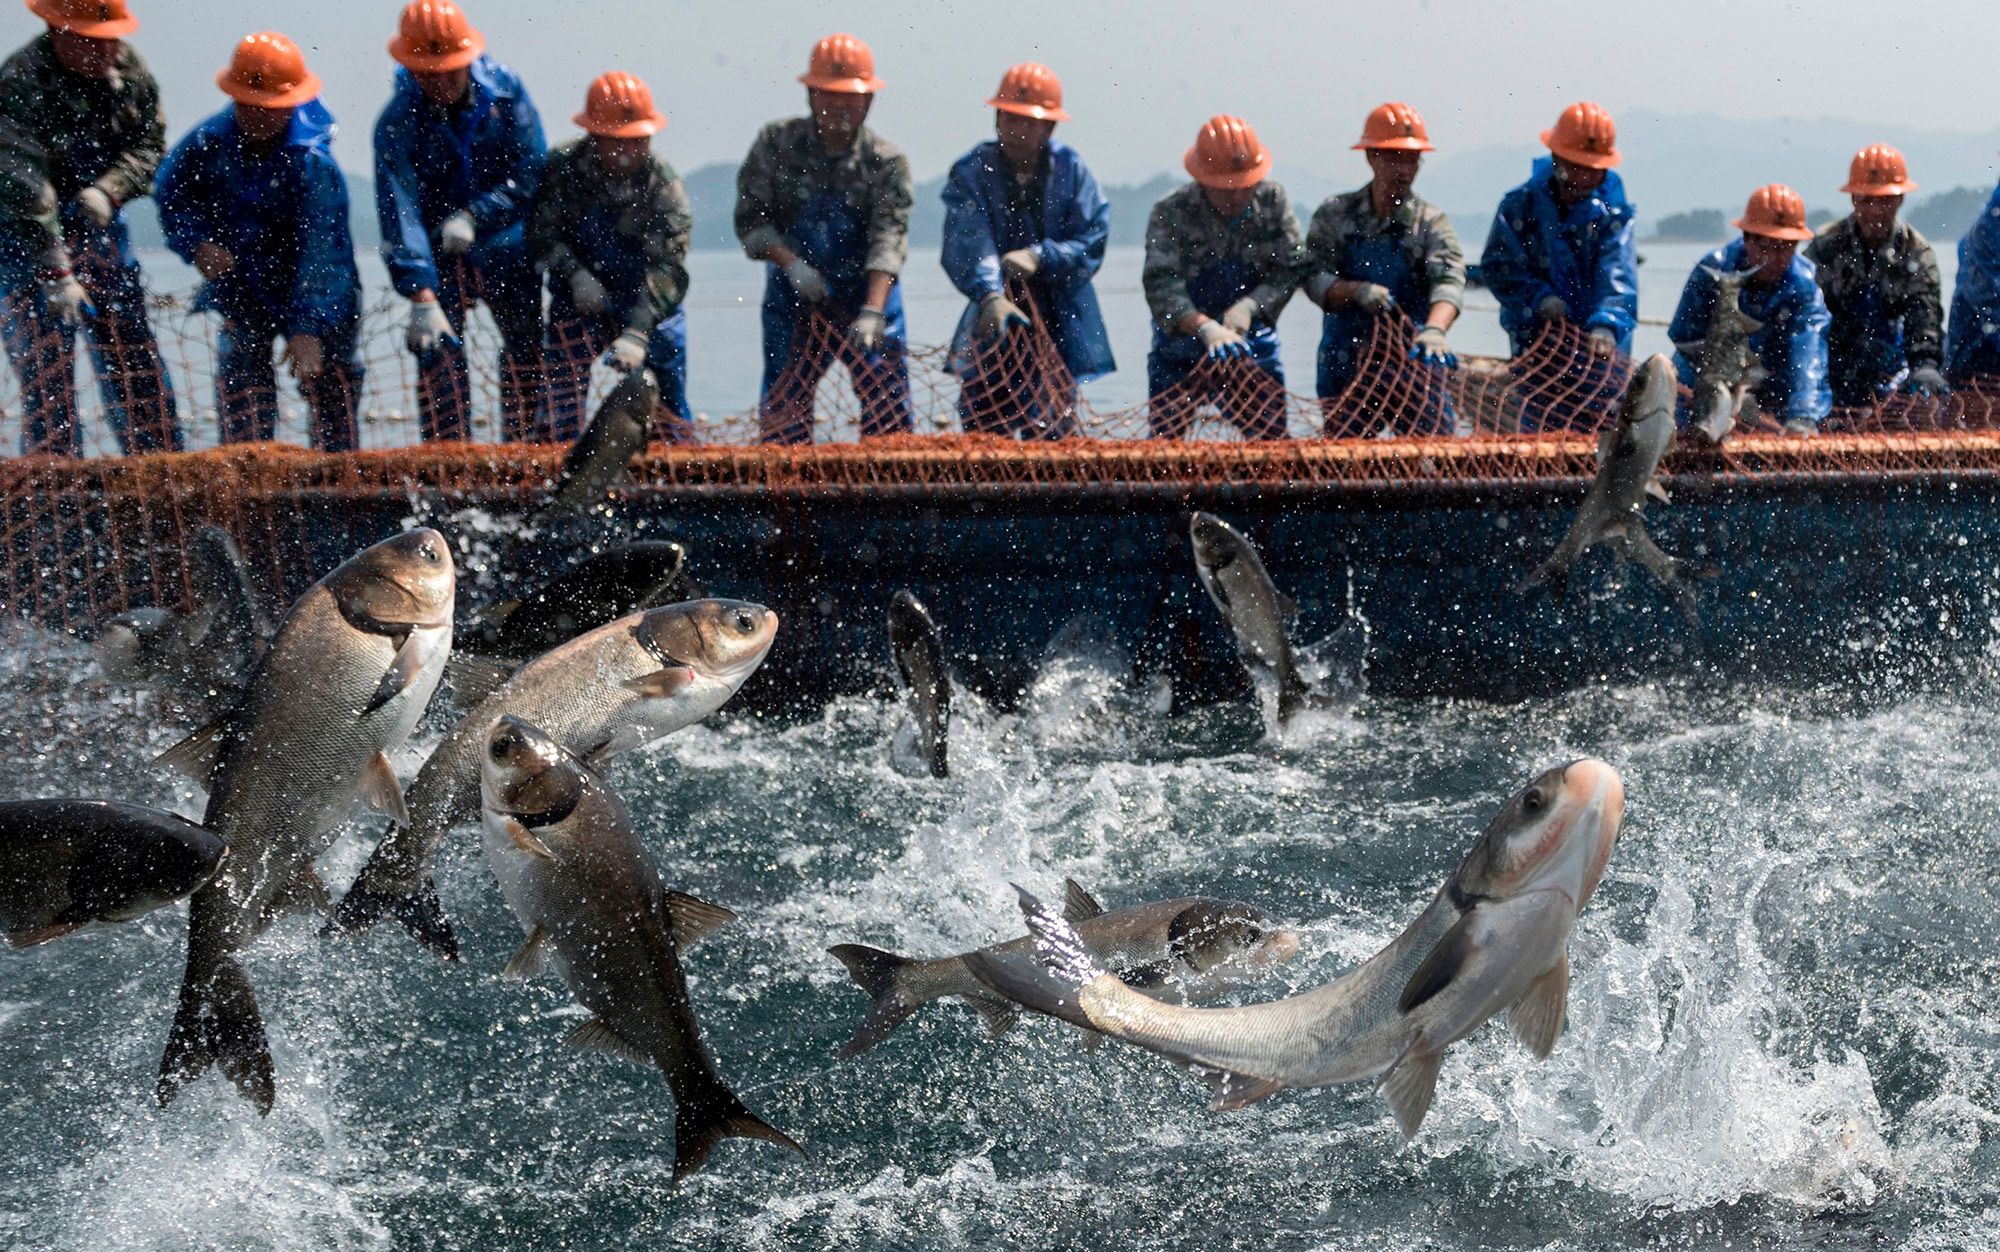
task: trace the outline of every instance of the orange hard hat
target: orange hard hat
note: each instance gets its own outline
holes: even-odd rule
[[[1216,115],[1203,126],[1194,145],[1185,153],[1184,166],[1198,184],[1219,189],[1239,189],[1254,186],[1266,178],[1272,163],[1272,155],[1248,122],[1234,115]]]
[[[667,124],[667,118],[656,109],[651,92],[645,83],[635,75],[624,71],[609,71],[596,78],[588,88],[584,110],[575,115],[573,120],[587,133],[610,138],[643,138],[656,134]]]
[[[308,69],[302,52],[292,40],[276,32],[262,32],[245,36],[238,44],[228,66],[217,74],[217,84],[224,94],[243,104],[272,109],[295,107],[316,98],[321,92],[321,80]]]
[[[455,70],[472,64],[484,50],[485,41],[453,0],[412,0],[401,13],[398,34],[388,46],[391,57],[407,68],[420,74]]]
[[[1733,224],[1746,233],[1782,240],[1803,241],[1813,238],[1813,231],[1805,226],[1806,211],[1802,196],[1788,185],[1776,183],[1757,189],[1749,198],[1744,215]]]
[[[873,94],[886,84],[875,76],[872,52],[866,43],[851,34],[836,33],[824,37],[815,44],[810,57],[808,70],[798,80],[810,88],[848,94]]]
[[[1422,152],[1434,151],[1423,119],[1414,108],[1402,102],[1389,102],[1379,106],[1367,116],[1360,140],[1351,147],[1355,150],[1398,150]]]
[[[1906,160],[1900,151],[1890,145],[1874,144],[1863,148],[1853,157],[1847,182],[1839,189],[1842,193],[1873,196],[1903,195],[1916,190],[1918,185],[1909,178]]]
[[[1553,127],[1541,132],[1540,139],[1555,155],[1574,164],[1595,169],[1608,169],[1618,164],[1621,158],[1616,148],[1616,128],[1610,113],[1593,102],[1578,102],[1565,109]]]
[[[112,39],[121,38],[137,30],[139,23],[131,11],[128,0],[27,0],[26,7],[53,28],[84,37]]]
[[[1061,81],[1048,66],[1033,62],[1025,62],[1009,68],[1003,76],[994,96],[985,103],[1000,111],[1040,120],[1062,122],[1071,118],[1063,107]]]

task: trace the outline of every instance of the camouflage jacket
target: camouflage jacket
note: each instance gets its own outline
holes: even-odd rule
[[[1412,275],[1420,278],[1428,289],[1428,305],[1443,302],[1462,309],[1467,270],[1461,246],[1445,213],[1412,193],[1386,222],[1375,214],[1369,185],[1359,190],[1329,197],[1312,216],[1305,243],[1309,274],[1324,274],[1335,280],[1358,277],[1348,270],[1348,249],[1354,245],[1388,238],[1399,249]],[[1422,319],[1426,308],[1410,308],[1410,315]]]
[[[111,76],[101,79],[69,73],[57,63],[50,37],[43,34],[0,65],[0,227],[9,236],[8,249],[26,247],[37,269],[66,269],[70,261],[63,237],[61,210],[81,189],[95,184],[117,205],[149,194],[165,149],[165,124],[157,81],[130,45],[120,43]]]
[[[688,290],[687,257],[693,225],[689,199],[675,170],[655,155],[642,172],[632,177],[612,177],[597,160],[595,146],[587,139],[577,139],[550,152],[527,228],[530,254],[556,282],[566,284],[578,268],[588,269],[619,299],[630,301],[621,313],[629,327],[648,331],[678,310]]]
[[[860,268],[898,275],[908,254],[907,235],[913,200],[912,179],[906,155],[864,125],[850,150],[829,154],[820,142],[814,120],[802,117],[770,123],[758,134],[740,170],[734,220],[737,235],[751,258],[759,258],[773,243],[797,244],[789,235],[793,223],[814,196],[824,191],[839,195],[866,223],[866,251]]]
[[[1818,268],[1817,278],[1832,318],[1830,355],[1841,358],[1845,346],[1895,342],[1899,325],[1903,353],[1910,367],[1938,366],[1942,358],[1942,310],[1940,273],[1933,248],[1916,229],[1899,220],[1887,244],[1875,248],[1862,241],[1850,216],[1825,226],[1802,251]]]
[[[1142,285],[1155,322],[1166,333],[1180,333],[1177,324],[1189,313],[1204,312],[1217,317],[1222,309],[1199,309],[1188,283],[1213,264],[1235,261],[1246,264],[1256,275],[1256,285],[1247,293],[1258,301],[1261,321],[1274,326],[1283,306],[1304,275],[1305,259],[1301,230],[1282,185],[1268,179],[1259,185],[1249,208],[1234,221],[1225,221],[1210,205],[1199,184],[1189,183],[1154,204],[1148,223]]]

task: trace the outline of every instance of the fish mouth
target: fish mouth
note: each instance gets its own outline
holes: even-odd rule
[[[1267,933],[1255,958],[1255,963],[1262,968],[1274,968],[1288,963],[1298,955],[1301,949],[1301,942],[1297,933],[1290,930],[1280,930]]]
[[[1606,868],[1624,817],[1624,782],[1616,769],[1600,759],[1583,758],[1565,767],[1561,792],[1564,815],[1544,843],[1548,850],[1545,858],[1532,874],[1527,889],[1552,888],[1568,894],[1578,909],[1592,896]]]

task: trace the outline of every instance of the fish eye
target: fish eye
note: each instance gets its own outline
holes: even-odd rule
[[[1533,816],[1542,812],[1547,807],[1547,802],[1540,789],[1531,787],[1522,796],[1522,810],[1526,815]]]
[[[739,633],[746,634],[754,633],[755,625],[754,619],[747,611],[739,610],[736,614],[734,620],[734,626]]]
[[[434,541],[427,539],[420,544],[418,551],[421,558],[432,564],[437,564],[440,558]]]
[[[518,737],[511,731],[496,738],[491,742],[489,751],[492,759],[497,762],[504,762],[508,757],[519,745]]]
[[[1257,944],[1263,937],[1263,933],[1259,927],[1253,923],[1245,922],[1244,927],[1244,942],[1250,944]]]

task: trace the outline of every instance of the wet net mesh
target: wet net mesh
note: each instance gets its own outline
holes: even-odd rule
[[[619,491],[738,490],[920,497],[927,493],[1168,492],[1194,499],[1217,487],[1443,494],[1546,486],[1589,477],[1595,465],[1594,432],[1613,416],[1633,362],[1595,359],[1578,327],[1552,323],[1514,360],[1467,358],[1446,369],[1412,360],[1413,327],[1397,316],[1375,322],[1351,386],[1328,401],[1289,392],[1251,361],[1203,362],[1174,387],[1137,407],[1101,411],[1080,397],[1055,341],[1039,323],[971,351],[929,347],[863,356],[839,327],[814,317],[798,328],[793,363],[758,406],[734,414],[656,415],[654,441]],[[207,521],[232,533],[270,587],[295,593],[325,570],[314,534],[342,509],[427,499],[501,506],[532,504],[552,482],[566,447],[502,437],[560,433],[546,396],[567,377],[593,407],[617,379],[596,357],[601,347],[557,325],[542,361],[540,402],[501,364],[498,334],[482,317],[467,321],[468,404],[446,427],[467,437],[423,442],[424,372],[403,345],[400,309],[386,300],[364,316],[357,377],[307,398],[278,370],[267,395],[276,441],[218,444],[217,322],[178,297],[154,297],[149,311],[158,354],[78,349],[70,404],[52,404],[47,370],[29,395],[17,367],[0,376],[0,447],[19,450],[32,430],[52,447],[68,414],[82,454],[0,457],[0,590],[9,621],[87,635],[92,624],[133,606],[179,606],[190,594],[184,537]],[[1934,399],[1902,395],[1832,416],[1816,439],[1787,436],[1762,419],[1713,450],[1675,449],[1668,470],[1727,479],[1874,477],[2000,471],[2000,379]],[[117,433],[170,414],[188,451],[129,455]],[[328,398],[353,407],[361,451],[326,455],[308,448],[326,427]],[[134,406],[117,384],[154,367],[173,390],[172,405]]]

